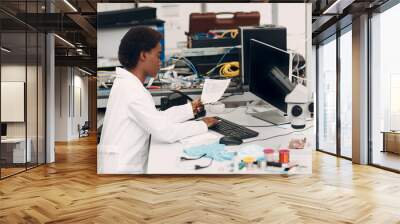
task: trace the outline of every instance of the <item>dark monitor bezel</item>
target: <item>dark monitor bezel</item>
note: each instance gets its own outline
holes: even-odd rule
[[[267,102],[282,112],[287,113],[287,104],[284,100],[285,96],[291,91],[289,90],[284,94],[278,94],[280,95],[279,99],[281,99],[278,104],[277,101],[273,100],[272,95],[268,95],[264,92],[256,91],[254,79],[254,76],[260,73],[254,72],[254,68],[253,63],[255,63],[254,58],[256,54],[254,50],[255,46],[253,45],[261,45],[267,47],[269,51],[277,53],[283,55],[283,57],[287,58],[287,65],[284,71],[282,71],[287,79],[286,83],[282,82],[276,79],[272,80],[272,77],[268,78],[272,83],[272,81],[276,82],[279,81],[277,84],[285,86],[289,83],[291,84],[289,79],[289,75],[291,71],[290,66],[290,62],[291,58],[290,53],[278,48],[260,41],[255,39],[250,39],[250,45],[251,51],[250,55],[249,78],[249,91],[258,97]],[[273,67],[271,69],[267,72],[271,72],[271,71]],[[272,76],[271,73],[267,75]]]

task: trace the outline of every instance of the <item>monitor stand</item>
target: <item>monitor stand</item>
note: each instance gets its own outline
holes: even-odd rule
[[[284,114],[278,110],[276,109],[272,109],[274,110],[263,111],[265,112],[260,112],[253,114],[252,115],[252,116],[267,122],[271,123],[275,125],[281,125],[290,123],[288,116],[284,116]]]

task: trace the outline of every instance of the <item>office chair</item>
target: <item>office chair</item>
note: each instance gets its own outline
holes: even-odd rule
[[[89,126],[89,121],[85,121],[85,122],[82,126],[81,128],[79,124],[78,125],[79,138],[83,137],[87,137],[89,134],[90,124]]]

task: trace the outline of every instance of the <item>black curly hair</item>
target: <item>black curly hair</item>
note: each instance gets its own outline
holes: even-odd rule
[[[151,28],[143,26],[137,26],[131,28],[124,36],[121,40],[119,47],[118,56],[120,63],[124,68],[129,69],[136,67],[139,59],[140,53],[143,51],[147,52],[156,47],[159,42],[160,42],[162,38],[162,34],[155,30]]]

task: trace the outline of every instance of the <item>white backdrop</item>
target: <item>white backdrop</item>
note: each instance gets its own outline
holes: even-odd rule
[[[24,100],[25,98],[24,82],[1,82],[1,122],[24,122]]]

